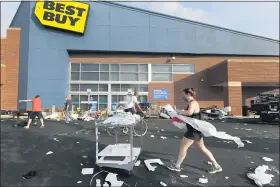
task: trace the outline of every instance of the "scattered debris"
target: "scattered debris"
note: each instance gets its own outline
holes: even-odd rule
[[[249,125],[245,123],[244,125],[246,126]]]
[[[141,162],[139,159],[134,165],[137,166],[139,166]]]
[[[189,176],[185,175],[180,175],[181,178],[187,178]]]
[[[102,134],[100,133],[102,132],[98,132],[98,135]]]
[[[82,183],[82,181],[77,181],[78,184]]]
[[[84,166],[82,165],[84,164],[80,163],[81,166]]]
[[[268,162],[273,161],[273,159],[266,157],[262,157],[262,159]]]
[[[163,186],[168,186],[163,182],[162,181],[159,183]]]
[[[83,156],[82,157],[82,158],[86,158],[89,157],[85,155]]]
[[[213,163],[208,161],[207,164],[212,165],[212,164]]]
[[[101,180],[100,179],[96,179],[96,187],[101,187]]]
[[[76,142],[78,144],[81,142]]]
[[[243,140],[241,141],[249,144],[254,144],[250,141],[248,140]]]
[[[56,138],[53,138],[53,140],[58,141],[60,141]]]
[[[46,155],[49,155],[54,153],[51,151],[47,152]]]
[[[31,178],[36,176],[37,174],[36,170],[31,170],[33,171],[30,171],[23,175],[21,176],[25,179],[31,179]]]
[[[221,121],[223,123],[226,121]]]
[[[261,187],[262,186],[266,184],[270,184],[270,181],[271,183],[273,176],[274,178],[274,175],[265,173],[270,168],[266,165],[261,165],[263,166],[259,166],[255,169],[254,173],[249,173],[247,174],[248,178],[252,179],[257,185]]]
[[[253,129],[246,129],[244,130],[250,131]]]
[[[156,171],[154,170],[158,167],[157,166],[153,166],[150,164],[155,163],[156,163],[160,165],[164,165],[162,161],[159,159],[147,159],[149,160],[144,160],[144,162],[149,171]]]
[[[159,138],[163,139],[167,139],[167,137],[162,136]]]
[[[108,182],[110,182],[111,186],[116,187],[121,187],[122,186],[124,182],[122,181],[118,181],[117,178],[117,174],[111,173],[109,173],[106,177],[105,181]]]
[[[84,175],[93,174],[94,170],[94,168],[83,168],[81,173]]]
[[[150,137],[154,138],[156,136],[152,135]]]
[[[176,138],[178,138],[178,136],[173,136]]]
[[[225,179],[229,179],[230,178],[226,176]]]
[[[251,164],[254,164],[255,162],[250,161]]]
[[[266,132],[268,131],[263,131]]]
[[[165,129],[161,129],[162,133],[164,130]]]
[[[232,143],[232,141],[222,141],[225,143]]]
[[[208,179],[206,178],[199,178],[198,182],[199,181],[201,183],[208,183]]]
[[[237,130],[240,128],[233,128]]]

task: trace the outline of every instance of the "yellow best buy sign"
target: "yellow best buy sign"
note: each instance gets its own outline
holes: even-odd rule
[[[89,10],[89,4],[75,1],[71,1],[67,0],[69,1],[58,1],[60,2],[52,1],[37,1],[35,6],[34,13],[39,20],[43,25],[51,27],[65,30],[83,34],[85,30],[86,23]]]

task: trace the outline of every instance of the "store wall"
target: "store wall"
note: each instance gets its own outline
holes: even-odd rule
[[[272,40],[257,37],[197,23],[172,17],[131,8],[107,2],[89,2],[91,6],[88,19],[86,30],[84,35],[79,35],[67,32],[44,27],[40,23],[33,13],[35,2],[22,2],[26,6],[21,6],[19,10],[26,14],[16,14],[11,27],[24,27],[26,26],[20,25],[21,19],[18,18],[30,19],[28,30],[29,34],[29,45],[26,46],[28,55],[28,72],[27,81],[24,80],[21,84],[25,93],[20,93],[20,97],[25,97],[29,98],[39,94],[43,98],[43,107],[50,107],[54,104],[60,106],[63,104],[65,97],[68,93],[69,77],[69,57],[68,50],[126,51],[141,52],[164,52],[169,54],[176,53],[219,54],[275,55],[279,54],[279,42]],[[22,65],[20,72],[27,72]],[[210,65],[205,62],[201,63],[206,63],[206,67]]]
[[[17,110],[18,98],[18,83],[19,65],[20,43],[20,29],[13,28],[7,30],[7,33],[5,38],[1,38],[1,63],[5,64],[5,73],[3,74],[6,74],[4,78],[3,85],[2,84],[1,87],[1,110]],[[2,66],[1,68],[1,74],[2,74]],[[1,75],[1,79],[2,79],[2,75]]]

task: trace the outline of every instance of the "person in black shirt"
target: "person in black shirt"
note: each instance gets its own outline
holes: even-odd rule
[[[72,119],[73,121],[72,115],[71,117],[72,107],[72,101],[70,96],[68,96],[66,97],[65,110],[64,108],[65,112],[65,115],[66,123],[69,123]]]
[[[213,168],[208,172],[210,173],[214,173],[221,172],[222,170],[221,166],[219,165],[210,151],[205,147],[202,134],[201,132],[195,129],[190,125],[186,124],[188,130],[187,131],[181,141],[180,150],[177,161],[176,162],[172,162],[167,165],[167,168],[173,171],[181,171],[181,165],[186,156],[188,148],[194,143],[197,148],[209,159],[213,165]],[[193,88],[188,88],[183,90],[183,97],[184,99],[188,104],[187,108],[179,113],[179,115],[183,115],[194,118],[199,119],[200,119],[200,108],[198,103],[194,98],[195,92]]]

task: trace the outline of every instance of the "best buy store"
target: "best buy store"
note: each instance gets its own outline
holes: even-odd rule
[[[272,90],[278,87],[279,81],[279,41],[205,24],[126,6],[110,2],[69,2],[39,1],[37,2],[22,2],[8,30],[6,41],[18,40],[18,47],[5,46],[9,52],[18,50],[19,59],[10,60],[7,54],[6,64],[8,69],[9,63],[14,63],[18,71],[18,76],[12,80],[17,81],[18,86],[15,91],[17,100],[29,98],[39,94],[43,101],[43,108],[49,108],[53,105],[62,106],[67,94],[71,94],[74,104],[83,108],[88,108],[88,89],[90,89],[90,99],[98,102],[98,109],[107,108],[111,110],[114,105],[123,101],[128,89],[138,90],[141,95],[140,100],[161,105],[169,103],[183,109],[184,105],[181,95],[181,89],[188,87],[196,88],[198,92],[197,99],[202,107],[216,105],[220,107],[231,106],[234,115],[240,115],[242,111],[242,106],[247,104],[249,99],[261,92]],[[9,97],[4,95],[4,108],[30,107],[20,105],[16,102],[9,101]],[[6,94],[11,91],[11,82],[6,82]]]

